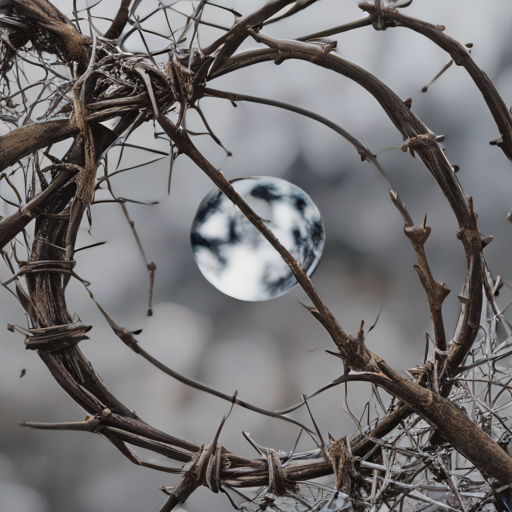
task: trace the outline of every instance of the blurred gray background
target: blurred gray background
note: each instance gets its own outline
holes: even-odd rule
[[[183,155],[176,160],[170,196],[167,192],[169,159],[115,176],[112,181],[116,195],[142,201],[159,201],[153,206],[127,204],[149,259],[157,264],[153,317],[147,318],[148,273],[119,204],[94,205],[91,236],[84,222],[77,246],[106,241],[105,245],[76,254],[78,275],[92,283],[90,288],[98,302],[126,329],[145,329],[138,338],[143,347],[179,372],[267,409],[282,409],[338,377],[343,371],[340,360],[324,352],[335,347],[327,334],[297,300],[306,300],[299,289],[272,301],[255,303],[237,301],[217,291],[199,273],[189,247],[189,230],[198,205],[213,184]],[[230,159],[209,137],[197,137],[194,142],[229,179],[254,175],[279,176],[301,187],[312,197],[323,215],[327,238],[323,258],[312,281],[345,330],[355,335],[363,318],[371,326],[383,305],[378,325],[368,336],[367,345],[400,371],[422,363],[425,340],[424,332],[431,329],[427,300],[412,266],[416,257],[403,232],[403,221],[389,199],[387,185],[344,139],[314,121],[267,106],[239,103],[237,109],[224,99],[203,99],[200,104],[214,132],[234,155]],[[18,421],[82,421],[85,413],[64,394],[35,353],[24,350],[23,337],[4,330],[0,342],[0,512],[73,512],[157,511],[166,499],[157,486],[178,483],[173,476],[134,466],[105,440],[87,433],[36,431],[18,427]],[[444,134],[447,159],[461,167],[458,176],[466,193],[473,196],[482,232],[496,237],[484,253],[493,272],[511,282],[510,254],[512,226],[504,220],[511,208],[512,167],[500,150],[487,143],[500,136],[481,96],[465,71],[453,65],[424,95],[420,91],[450,59],[431,42],[401,27],[380,33],[369,27],[337,36],[339,55],[369,70],[404,99],[412,97],[412,110],[437,134]],[[80,347],[115,395],[152,425],[200,445],[211,441],[230,404],[175,382],[127,349],[111,331],[84,288],[74,280],[68,287],[69,310],[94,327]],[[213,88],[287,101],[318,112],[344,127],[376,153],[403,144],[400,135],[371,96],[348,79],[307,63],[288,61],[279,66],[267,62],[212,81]],[[426,248],[435,278],[453,290],[443,306],[448,337],[452,333],[458,310],[457,298],[466,272],[462,246],[455,236],[458,224],[422,162],[397,148],[380,154],[378,158],[417,224],[427,215],[433,231]],[[507,105],[512,105],[512,5],[511,1],[415,0],[404,14],[446,26],[446,33],[463,43],[473,43],[472,55],[494,83]],[[291,451],[299,429],[235,407],[219,440],[227,449],[242,455],[257,457],[240,432],[247,430],[260,445]],[[292,18],[269,26],[263,32],[275,38],[293,38],[364,17],[355,0],[324,0]],[[357,427],[346,410],[342,389],[337,387],[310,401],[312,411],[321,431],[337,438],[354,432]],[[220,511],[230,508],[226,498],[201,489],[185,504],[186,511]],[[25,324],[21,309],[6,290],[2,291],[0,323]],[[349,385],[349,408],[359,415],[372,392],[366,385]],[[150,122],[131,137],[133,143],[168,151],[168,143],[154,138]],[[264,0],[216,0],[246,15],[264,4]],[[126,149],[121,168],[153,159],[152,154]],[[105,1],[91,10],[95,16],[112,17],[119,2]],[[229,27],[231,14],[211,8],[208,19]],[[151,31],[168,33],[162,15],[148,21]],[[205,27],[200,40],[205,46],[222,32]],[[204,131],[196,113],[186,118],[189,130]],[[53,3],[71,18],[72,1],[58,0]],[[126,41],[125,51],[143,51],[139,39]],[[158,2],[143,0],[138,13],[150,12]],[[166,40],[148,37],[152,48],[166,47]],[[117,163],[117,148],[108,156],[111,171]],[[97,29],[105,30],[109,22],[96,18]],[[2,264],[0,278],[5,281],[11,275]],[[243,48],[256,48],[260,45],[248,39]],[[184,1],[175,6],[187,13],[188,4]],[[307,422],[304,410],[292,416]],[[300,448],[315,447],[305,439]],[[1,216],[13,210],[0,206]],[[9,193],[3,180],[0,193]],[[108,198],[101,190],[96,199]]]

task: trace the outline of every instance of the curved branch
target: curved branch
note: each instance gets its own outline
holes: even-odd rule
[[[228,32],[215,41],[209,46],[201,51],[206,56],[210,55],[222,46],[210,70],[211,74],[223,66],[227,59],[229,59],[249,35],[248,29],[259,26],[266,20],[295,0],[271,0],[265,6],[251,14],[237,21]]]
[[[78,32],[69,19],[65,16],[51,3],[47,0],[10,0],[11,4],[21,16],[35,25],[36,29],[44,28],[54,36],[55,44],[50,47],[46,48],[46,52],[53,48],[55,54],[61,54],[68,64],[72,65],[73,61],[78,64],[78,73],[81,74],[86,70],[88,64],[91,51],[90,46],[91,41],[89,37],[84,36]],[[26,31],[36,47],[38,43],[38,31],[30,29]]]
[[[292,419],[283,416],[284,412],[271,412],[239,399],[235,396],[223,393],[200,382],[189,378],[180,374],[157,359],[140,346],[137,340],[133,335],[133,333],[122,327],[117,324],[108,313],[97,301],[93,299],[96,305],[107,321],[113,331],[129,348],[152,364],[158,369],[182,383],[222,399],[263,415],[280,419],[294,424],[308,431],[307,427]]]
[[[379,383],[385,390],[407,404],[444,435],[450,444],[482,471],[505,484],[512,480],[512,458],[502,450],[492,438],[485,433],[454,405],[446,399],[412,381],[405,378],[391,368],[379,357],[368,350],[364,344],[364,333],[360,332],[357,339],[350,336],[342,329],[314,288],[309,278],[289,253],[275,237],[268,228],[233,188],[222,172],[218,170],[199,152],[185,132],[176,128],[165,116],[157,112],[156,119],[178,149],[191,158],[238,208],[282,256],[316,307],[312,312],[330,334],[340,351],[340,357],[351,367],[357,370],[378,373],[382,375]],[[482,454],[482,446],[486,447],[487,454]]]
[[[111,25],[105,34],[105,38],[110,39],[118,39],[122,33],[128,21],[129,15],[129,7],[132,0],[121,0],[121,5]]]
[[[464,322],[450,347],[449,365],[450,371],[463,361],[475,339],[482,309],[482,250],[488,241],[480,233],[471,198],[465,195],[446,156],[438,144],[434,135],[428,128],[404,103],[395,93],[373,75],[356,65],[332,53],[321,55],[316,52],[312,55],[304,51],[279,50],[280,41],[273,40],[273,48],[246,52],[232,58],[226,64],[213,78],[256,63],[275,60],[279,62],[289,59],[300,59],[334,71],[356,82],[374,96],[393,123],[407,141],[407,146],[418,154],[439,185],[458,221],[460,230],[457,235],[462,241],[466,251],[468,291],[467,304],[464,305]]]
[[[197,94],[208,96],[228,99],[232,101],[245,101],[277,107],[294,112],[319,122],[330,128],[344,138],[355,147],[360,155],[362,160],[366,160],[373,164],[392,191],[393,187],[389,179],[379,163],[375,155],[361,142],[340,126],[326,118],[316,113],[298,106],[279,101],[241,94],[221,91],[205,88]]]
[[[487,75],[478,67],[465,47],[442,31],[438,26],[413,18],[403,15],[399,10],[387,7],[382,9],[380,14],[388,27],[405,27],[425,36],[449,54],[457,65],[464,67],[480,91],[496,123],[502,138],[497,144],[511,161],[512,159],[512,118],[502,98]],[[363,10],[373,15],[376,11],[376,7],[368,2],[364,2],[358,5]]]
[[[404,103],[394,92],[374,76],[360,67],[332,53],[311,55],[305,52],[271,49],[252,51],[239,55],[228,61],[223,69],[211,78],[214,78],[248,65],[278,59],[282,60],[295,59],[304,60],[339,73],[356,82],[374,96],[395,126],[402,134],[405,140],[409,139],[413,144],[414,148],[436,180],[446,197],[458,221],[461,228],[476,229],[476,220],[472,215],[466,202],[466,197],[461,188],[449,162],[429,129]]]
[[[480,469],[504,484],[512,482],[512,459],[477,426],[449,401],[392,370],[384,361],[365,348],[363,331],[355,338],[345,333],[314,288],[305,272],[231,186],[222,173],[213,167],[195,147],[186,133],[178,129],[159,111],[147,72],[138,70],[148,86],[156,119],[180,151],[188,155],[239,208],[284,258],[316,307],[309,310],[320,320],[335,342],[343,359],[353,368],[376,372],[381,386],[407,404],[443,433],[449,442]],[[460,228],[458,235],[463,242],[467,254],[469,295],[465,307],[465,325],[452,351],[451,365],[456,368],[464,358],[474,339],[481,311],[481,250],[484,245],[470,199],[465,196],[433,134],[403,103],[392,91],[367,72],[352,64],[311,44],[285,44],[253,33],[253,37],[272,45],[273,49],[260,54],[279,63],[289,58],[306,60],[340,73],[356,81],[374,96],[403,135],[411,151],[418,152],[443,191],[458,220]],[[89,413],[105,416],[97,430],[119,447],[126,442],[149,449],[183,462],[204,463],[203,449],[159,431],[146,424],[111,394],[77,346],[55,348],[50,350],[40,349],[39,354],[61,386]],[[57,192],[45,208],[48,215],[37,220],[30,262],[65,262],[64,247],[68,238],[69,222],[64,216],[80,188],[68,187]],[[35,322],[40,328],[72,324],[65,301],[66,274],[56,265],[42,273],[26,272],[30,298],[36,309]],[[236,57],[223,65],[251,31],[279,9],[294,0],[273,0],[260,10],[235,24],[229,32],[208,49],[211,54],[223,45],[212,68],[214,77],[237,68]],[[242,486],[253,486],[270,482],[270,463],[264,460],[252,460],[222,452],[224,480]],[[70,23],[52,11],[47,21],[48,12],[30,15],[50,2],[43,0],[13,0],[28,17],[39,18],[43,26],[68,42],[74,40],[67,33]],[[314,461],[292,461],[284,471],[291,480],[310,478],[333,471],[328,462],[318,459]],[[380,424],[380,432],[384,432],[409,412],[404,405]],[[82,165],[85,159],[83,146],[74,157],[73,164]],[[82,131],[89,130],[90,119],[82,115]],[[89,135],[89,165],[93,159],[91,146],[96,146]],[[83,58],[89,50],[83,37],[78,45],[84,44]],[[246,64],[258,61],[252,51]]]

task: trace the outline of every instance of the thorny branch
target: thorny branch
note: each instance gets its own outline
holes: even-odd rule
[[[383,27],[404,27],[415,31],[430,39],[448,53],[457,65],[464,67],[479,89],[498,127],[501,137],[496,143],[508,158],[512,160],[512,117],[504,102],[491,81],[483,71],[475,63],[467,49],[457,41],[453,39],[444,32],[444,27],[432,24],[406,16],[396,9],[388,7],[380,10],[379,15],[383,22]],[[360,8],[376,16],[375,6],[369,2],[363,2],[359,4]]]
[[[7,252],[1,253],[13,272],[18,298],[30,318],[31,327],[25,331],[27,348],[36,349],[58,383],[91,417],[84,422],[49,425],[24,422],[23,426],[96,432],[108,439],[133,463],[165,472],[180,472],[185,476],[177,488],[163,490],[171,496],[162,510],[172,510],[202,484],[215,492],[265,485],[263,496],[290,496],[302,504],[297,484],[328,474],[336,475],[331,504],[341,492],[356,506],[372,506],[392,500],[395,507],[408,498],[439,504],[414,485],[414,478],[428,469],[439,476],[464,509],[464,486],[456,487],[444,462],[437,458],[436,446],[447,443],[472,462],[472,470],[506,487],[512,480],[512,459],[502,447],[504,437],[497,438],[477,419],[466,416],[460,404],[478,395],[471,379],[487,363],[495,381],[500,380],[491,362],[500,358],[507,345],[497,343],[495,330],[486,337],[493,342],[474,348],[483,306],[492,312],[493,322],[502,322],[495,298],[498,290],[488,272],[484,274],[482,250],[493,238],[481,235],[471,198],[466,196],[435,135],[394,92],[368,72],[333,53],[336,44],[315,39],[373,24],[378,29],[401,25],[425,35],[448,52],[457,64],[464,66],[482,92],[502,136],[498,145],[512,159],[512,122],[496,89],[462,46],[433,25],[401,15],[392,2],[361,3],[369,18],[293,40],[274,39],[261,32],[266,24],[299,12],[316,1],[273,0],[247,17],[236,16],[233,26],[207,48],[192,48],[181,56],[174,38],[166,70],[159,69],[150,53],[146,60],[119,51],[108,39],[117,40],[130,20],[130,1],[123,1],[104,39],[84,36],[47,0],[4,2],[9,13],[0,22],[6,35],[6,60],[1,69],[2,79],[9,84],[8,72],[30,43],[41,67],[51,69],[42,54],[48,52],[70,68],[71,79],[60,86],[60,93],[43,122],[18,127],[0,138],[0,171],[45,148],[45,157],[52,160],[49,151],[54,143],[74,138],[66,156],[43,171],[37,168],[41,191],[14,214],[0,222],[0,241],[3,249],[35,218],[34,239],[27,262],[18,262],[20,269],[17,273]],[[137,126],[151,119],[158,123],[180,154],[186,154],[240,210],[282,256],[314,305],[309,309],[329,333],[350,374],[335,381],[366,380],[381,387],[398,400],[377,423],[350,442],[331,440],[327,447],[319,436],[319,448],[306,454],[292,453],[280,457],[271,449],[259,450],[263,458],[249,459],[232,454],[218,444],[219,430],[213,442],[201,447],[161,432],[144,422],[112,395],[77,346],[89,328],[69,316],[64,291],[76,265],[73,257],[78,226],[93,201],[99,158],[121,137],[128,137]],[[355,338],[344,331],[316,290],[307,274],[223,175],[194,145],[185,128],[186,113],[200,97],[210,95],[237,101],[255,101],[291,110],[325,123],[350,141],[364,158],[372,162],[387,179],[372,153],[345,130],[301,108],[205,88],[206,82],[249,65],[271,60],[278,64],[289,59],[303,60],[331,70],[356,82],[374,96],[404,138],[404,150],[418,154],[442,190],[458,222],[467,261],[466,293],[458,297],[462,304],[459,322],[451,342],[447,343],[441,308],[449,289],[432,277],[424,246],[431,231],[425,224],[416,227],[396,192],[391,190],[391,199],[405,219],[404,230],[416,252],[418,263],[415,267],[427,295],[434,327],[435,357],[408,378],[397,373],[365,346],[364,324]],[[140,459],[126,444],[142,447],[186,464],[183,468],[167,468]],[[132,333],[120,328],[98,304],[114,331],[132,350],[142,353]],[[480,416],[491,415],[505,425],[495,407],[497,396],[489,406],[479,398]],[[406,439],[417,445],[429,435],[428,448],[421,454],[399,446]],[[267,48],[234,54],[248,36]],[[185,33],[194,22],[193,43],[205,1],[187,21]],[[55,109],[65,96],[67,104],[60,112],[66,117],[56,118]],[[397,470],[392,461],[400,456],[408,471]],[[117,118],[112,130],[98,122]],[[173,123],[167,114],[178,111],[178,121]],[[18,280],[23,275],[26,279],[26,292]],[[468,356],[477,361],[461,367]],[[46,74],[55,80],[63,75]],[[233,403],[245,404],[234,396]]]

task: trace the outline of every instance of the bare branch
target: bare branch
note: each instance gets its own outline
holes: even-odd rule
[[[512,118],[506,106],[495,87],[485,73],[476,65],[467,49],[457,41],[453,39],[437,26],[420,20],[403,15],[399,10],[392,8],[383,8],[380,15],[385,19],[386,26],[408,28],[423,35],[431,40],[449,54],[456,64],[465,68],[479,89],[498,127],[502,140],[497,144],[511,161],[512,159]],[[375,13],[375,6],[369,2],[362,2],[360,8],[370,13]]]
[[[436,359],[440,364],[440,371],[444,374],[444,361],[447,355],[446,337],[441,309],[444,300],[450,292],[446,287],[444,283],[438,283],[433,278],[425,251],[424,246],[431,232],[431,228],[426,226],[426,216],[423,226],[415,226],[409,216],[404,227],[404,231],[406,235],[410,240],[416,253],[418,264],[414,266],[424,288],[428,298],[436,343]],[[400,209],[405,209],[405,205],[399,199],[398,194],[391,192],[391,197],[394,204]]]
[[[232,101],[246,101],[260,104],[264,104],[288,110],[313,119],[329,127],[344,138],[354,146],[360,155],[362,160],[366,160],[373,164],[391,189],[393,188],[389,179],[379,163],[376,156],[360,141],[340,126],[326,118],[316,113],[300,107],[279,101],[251,96],[247,95],[220,91],[208,88],[206,88],[202,91],[198,91],[198,95],[203,93],[207,96],[230,99]]]
[[[14,164],[22,158],[42,148],[67,139],[74,136],[78,133],[78,128],[72,125],[68,119],[58,119],[39,123],[33,124],[16,129],[0,137],[0,171],[1,171]]]
[[[229,31],[216,41],[206,48],[202,50],[204,55],[208,56],[215,52],[222,44],[222,47],[217,56],[210,69],[210,74],[213,74],[224,65],[224,64],[234,53],[246,38],[249,34],[248,29],[259,26],[266,20],[278,12],[287,5],[295,0],[271,0],[262,8],[248,16],[237,21]]]
[[[105,38],[110,39],[115,39],[119,38],[123,31],[128,21],[129,15],[129,7],[132,0],[121,0],[121,4],[117,13],[111,25],[105,34]]]
[[[282,61],[291,58],[309,61],[317,65],[337,72],[350,78],[367,90],[375,97],[391,120],[406,140],[406,147],[418,153],[424,163],[438,183],[455,215],[461,229],[458,236],[462,241],[466,251],[468,271],[468,302],[464,308],[464,321],[460,329],[450,351],[457,355],[450,356],[449,373],[464,359],[475,338],[482,308],[482,290],[481,251],[488,242],[488,237],[483,237],[479,232],[471,198],[465,195],[456,177],[452,167],[437,142],[436,137],[428,128],[404,103],[397,95],[370,73],[332,53],[313,56],[303,51],[292,51],[288,45],[281,45],[280,41],[272,40],[273,48],[249,52],[233,57],[217,76],[255,63],[278,59]]]
[[[236,192],[220,171],[214,168],[194,146],[185,132],[179,131],[161,114],[157,114],[157,121],[181,151],[192,159],[242,212],[282,256],[316,307],[313,313],[330,334],[337,346],[344,361],[355,370],[380,372],[383,376],[381,384],[386,390],[409,405],[424,418],[438,428],[453,446],[477,466],[490,475],[504,482],[512,478],[512,459],[486,434],[477,427],[456,407],[447,400],[409,380],[405,379],[391,368],[380,358],[368,350],[364,345],[364,337],[353,338],[345,333],[334,318],[323,301],[318,295],[309,278],[289,253],[248,205]],[[482,456],[481,446],[485,445],[500,462],[489,461],[487,456]],[[479,448],[473,443],[467,444],[474,435]]]

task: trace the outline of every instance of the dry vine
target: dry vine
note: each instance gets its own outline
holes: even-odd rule
[[[335,54],[335,44],[321,38],[372,24],[377,31],[401,26],[420,33],[448,52],[455,63],[464,67],[483,95],[502,137],[495,143],[512,159],[512,118],[492,83],[474,62],[465,47],[445,34],[443,28],[404,16],[397,1],[376,0],[359,4],[368,15],[364,20],[293,40],[277,40],[265,35],[265,26],[307,8],[316,1],[273,0],[245,18],[232,11],[235,21],[222,37],[206,48],[200,47],[197,35],[207,1],[200,0],[182,28],[171,28],[167,66],[157,66],[152,54],[134,55],[123,51],[120,39],[135,31],[145,34],[135,13],[140,2],[122,1],[117,15],[106,34],[86,36],[47,0],[9,0],[0,2],[2,118],[13,130],[0,138],[0,171],[18,198],[17,211],[0,222],[2,254],[14,276],[3,285],[12,291],[26,312],[30,327],[10,326],[26,336],[26,349],[36,350],[58,383],[90,416],[85,422],[53,424],[22,423],[33,428],[79,430],[101,434],[132,462],[158,471],[183,474],[180,486],[162,489],[170,496],[160,512],[175,509],[199,486],[243,497],[242,510],[380,510],[418,507],[418,502],[449,510],[479,510],[487,506],[508,510],[512,472],[510,420],[502,411],[510,406],[510,372],[498,363],[510,354],[512,332],[495,301],[500,288],[485,265],[481,250],[493,239],[480,233],[471,198],[464,192],[435,135],[392,90],[368,72]],[[130,221],[124,199],[115,196],[108,173],[97,179],[99,162],[113,145],[123,145],[136,127],[154,121],[171,141],[171,158],[186,154],[243,213],[281,255],[314,305],[309,309],[331,337],[348,371],[332,385],[354,381],[368,381],[395,397],[385,415],[363,428],[356,437],[325,441],[310,428],[318,448],[308,452],[283,454],[256,446],[262,457],[252,460],[229,452],[218,443],[221,426],[213,442],[199,446],[154,429],[113,396],[77,346],[91,328],[68,314],[65,290],[70,279],[81,279],[74,271],[75,240],[82,217],[88,212],[99,184],[105,184]],[[364,324],[355,338],[343,330],[301,267],[215,166],[196,148],[186,128],[186,110],[197,109],[213,139],[220,145],[196,103],[204,96],[262,103],[291,110],[326,124],[353,144],[358,153],[384,174],[375,156],[361,142],[332,122],[299,107],[210,88],[209,83],[216,78],[263,61],[282,62],[289,59],[304,60],[348,77],[372,94],[404,138],[403,150],[420,157],[444,194],[460,227],[457,235],[466,252],[467,270],[458,324],[453,336],[447,340],[441,305],[450,291],[432,275],[424,247],[431,231],[425,221],[417,225],[390,184],[391,200],[405,220],[404,230],[417,255],[416,270],[427,295],[434,331],[434,356],[423,365],[402,376],[366,347]],[[293,410],[269,412],[184,378],[143,350],[133,333],[118,325],[100,304],[96,304],[117,336],[131,349],[171,376],[243,407],[296,423],[284,414]],[[30,105],[25,99],[21,62],[43,69],[38,101]],[[128,445],[144,448],[185,464],[174,469],[140,459]],[[64,159],[52,156],[52,144],[73,138]],[[26,261],[18,260],[15,239],[24,235],[28,253]],[[25,198],[9,179],[15,172],[25,175]],[[263,49],[236,53],[247,37],[263,45]],[[38,123],[32,122],[32,110],[41,103],[46,108]],[[254,498],[245,498],[240,488],[262,487]],[[155,266],[144,254],[151,281],[149,315]],[[33,220],[35,224],[32,242],[23,229]],[[334,483],[327,485],[313,479],[331,474]],[[115,119],[112,130],[99,123]],[[56,64],[68,66],[69,73],[60,73]],[[507,335],[498,335],[498,325]]]

